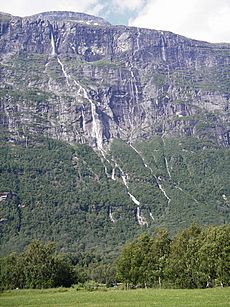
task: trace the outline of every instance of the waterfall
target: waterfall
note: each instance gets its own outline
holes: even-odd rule
[[[113,218],[112,213],[112,209],[110,205],[109,210],[109,217],[113,224],[114,223],[117,221]]]
[[[165,164],[168,175],[170,179],[172,179],[171,174],[169,167],[168,161],[164,153],[164,156]],[[165,148],[165,142],[163,137],[162,135],[162,141]]]
[[[140,203],[129,191],[128,194],[132,200],[133,202],[134,203],[139,206],[140,204]],[[138,208],[139,208],[139,207],[138,206]]]
[[[67,85],[69,85],[69,78],[70,78],[66,72],[64,68],[64,66],[60,59],[59,60],[59,56],[57,59],[59,64],[60,64],[62,71],[66,79]]]
[[[141,216],[140,211],[140,203],[133,194],[130,193],[129,190],[128,184],[126,179],[126,175],[125,174],[118,164],[116,162],[116,167],[118,167],[122,175],[121,176],[123,183],[125,186],[127,190],[127,192],[132,201],[136,206],[137,204],[137,216],[138,224],[142,226],[145,225],[149,226],[148,225],[148,224],[144,217]]]
[[[103,164],[104,166],[105,173],[107,178],[110,178],[106,165]],[[102,163],[103,163],[103,162],[102,161]]]
[[[146,220],[141,216],[141,212],[139,206],[137,208],[137,216],[138,224],[142,226],[147,225],[148,227],[148,224]]]
[[[160,189],[163,193],[165,197],[166,197],[168,201],[168,206],[170,204],[171,200],[162,186],[159,182],[160,181],[157,182]]]
[[[115,168],[112,169],[112,174],[111,179],[115,181],[116,180],[115,175]]]
[[[169,169],[168,161],[166,157],[164,157],[166,168],[169,178],[171,179],[171,173]]]
[[[162,48],[161,46],[162,57],[163,61],[167,62],[166,61],[166,55],[165,44],[164,37],[161,38]],[[163,34],[163,32],[160,33]]]
[[[126,179],[126,177],[123,172],[121,168],[119,166],[119,168],[123,175],[121,175],[122,180],[127,189],[129,189],[128,186]]]
[[[138,103],[139,99],[138,95],[139,91],[138,93],[137,81],[136,78],[132,69],[134,68],[132,66],[130,71],[131,75],[131,83],[133,87],[133,95],[135,98],[136,103]]]
[[[154,218],[151,211],[149,214],[151,219],[154,221]]]
[[[154,174],[154,177],[156,180],[158,186],[160,190],[161,190],[168,202],[168,206],[170,204],[171,200],[169,196],[168,196],[166,192],[162,186],[159,182],[159,180]],[[150,167],[146,164],[144,159],[139,151],[131,144],[130,143],[130,147],[133,148],[134,151],[139,155],[143,162],[144,166],[150,170],[151,172],[152,174],[153,172],[153,171],[151,167]]]
[[[135,52],[138,52],[140,49],[139,36],[140,38],[140,30],[138,29],[136,41],[137,45],[137,48]]]
[[[53,32],[53,31],[52,29],[50,34],[51,36],[51,46],[52,48],[51,55],[54,56],[56,55],[56,49],[54,37]]]
[[[98,115],[96,111],[96,107],[94,103],[90,100],[91,105],[92,121],[92,135],[96,140],[96,145],[100,151],[101,149],[102,151],[103,145],[102,134],[100,122],[98,118]]]

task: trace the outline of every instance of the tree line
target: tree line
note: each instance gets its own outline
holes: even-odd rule
[[[117,274],[122,282],[126,283],[127,287],[131,286],[150,287],[158,287],[199,288],[210,287],[218,285],[224,286],[230,286],[230,225],[202,227],[194,224],[187,229],[181,231],[171,240],[167,230],[160,230],[152,237],[147,234],[143,235],[136,240],[126,245],[123,249],[117,261]]]
[[[62,286],[69,287],[74,284],[85,283],[92,281],[99,283],[103,283],[109,286],[113,286],[119,283],[123,283],[126,288],[143,287],[154,287],[195,288],[202,288],[216,286],[230,286],[230,225],[202,227],[193,223],[190,227],[177,233],[174,238],[171,239],[166,229],[159,229],[152,235],[145,233],[133,241],[125,244],[121,251],[119,256],[111,263],[103,263],[103,260],[92,255],[86,254],[81,256],[72,254],[64,254],[56,252],[54,243],[50,242],[45,243],[37,240],[28,245],[24,251],[20,254],[13,253],[7,256],[1,258],[1,289],[30,288],[46,288]]]

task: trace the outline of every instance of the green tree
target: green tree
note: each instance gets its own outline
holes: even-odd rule
[[[1,274],[1,288],[3,289],[7,289],[24,288],[25,284],[25,278],[23,270],[23,262],[20,256],[17,256],[16,253],[11,253],[11,254],[5,257],[0,258]]]
[[[48,288],[54,286],[54,280],[53,278],[55,274],[56,269],[55,264],[54,253],[55,249],[54,244],[50,242],[45,244],[40,241],[36,240],[30,244],[22,255],[24,262],[24,272],[26,284],[26,288]]]
[[[139,284],[142,285],[146,284],[147,278],[147,274],[146,267],[147,266],[143,265],[145,257],[149,250],[150,237],[146,234],[141,235],[136,241],[126,244],[121,253],[117,261],[117,276],[119,280],[126,283],[127,289],[130,284],[135,286]]]
[[[195,288],[199,286],[205,281],[199,273],[198,266],[198,261],[197,254],[201,245],[200,236],[202,229],[198,224],[192,224],[189,228],[179,232],[172,241],[169,256],[166,267],[165,272],[167,276],[168,282],[178,287],[183,288]]]
[[[199,260],[199,269],[200,273],[205,277],[207,284],[214,285],[215,279],[221,284],[226,285],[230,284],[230,225],[224,225],[222,226],[211,226],[204,229],[202,233],[201,240],[201,245],[197,255]]]
[[[150,247],[148,252],[145,257],[143,264],[147,273],[147,276],[148,284],[152,286],[155,285],[161,286],[164,279],[166,262],[168,258],[170,247],[170,243],[171,241],[169,237],[168,231],[164,229],[161,229],[156,232],[156,234],[151,238],[150,243]]]
[[[52,275],[53,281],[53,286],[56,287],[60,286],[69,287],[74,283],[77,283],[79,279],[77,274],[69,260],[64,257],[59,255],[60,256],[55,257],[54,262],[54,266]]]

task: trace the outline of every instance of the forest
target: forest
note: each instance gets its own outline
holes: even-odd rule
[[[125,289],[138,288],[201,288],[221,286],[221,287],[230,286],[230,225],[204,227],[193,223],[190,227],[180,231],[172,239],[166,229],[159,229],[151,236],[145,232],[134,240],[125,244],[116,258],[111,262],[106,262],[90,254],[56,252],[54,243],[35,240],[28,245],[22,253],[12,253],[1,258],[1,289],[32,288],[70,287],[77,284],[92,290],[100,284],[104,284],[108,287],[113,287],[122,282]]]
[[[167,227],[171,236],[175,235],[180,229],[185,229],[194,221],[202,225],[213,224],[217,225],[228,224],[230,220],[230,203],[229,196],[230,178],[229,149],[221,148],[210,141],[199,140],[192,138],[171,139],[156,137],[150,140],[142,141],[131,145],[121,140],[114,140],[105,154],[105,158],[86,144],[71,145],[64,142],[44,138],[33,142],[15,144],[1,143],[0,148],[0,255],[4,256],[13,252],[21,253],[32,240],[51,241],[55,242],[57,251],[89,253],[98,258],[106,258],[108,262],[117,257],[121,246],[146,231],[149,235],[153,234],[156,228]],[[144,225],[140,225],[137,216],[137,204],[133,202],[128,193],[132,194],[140,202],[139,209]],[[125,185],[122,176],[126,178],[128,189]]]

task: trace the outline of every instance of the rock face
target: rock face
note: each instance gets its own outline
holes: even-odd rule
[[[73,143],[87,143],[99,149],[105,148],[111,139],[118,138],[131,142],[140,139],[147,139],[154,135],[193,136],[200,138],[210,138],[224,146],[230,146],[230,123],[229,118],[230,76],[229,72],[230,58],[230,44],[214,44],[193,40],[168,32],[112,25],[100,18],[84,14],[68,12],[50,12],[22,18],[0,13],[0,54],[1,64],[0,125],[3,132],[1,137],[12,142],[33,142],[34,136],[39,134]]]

